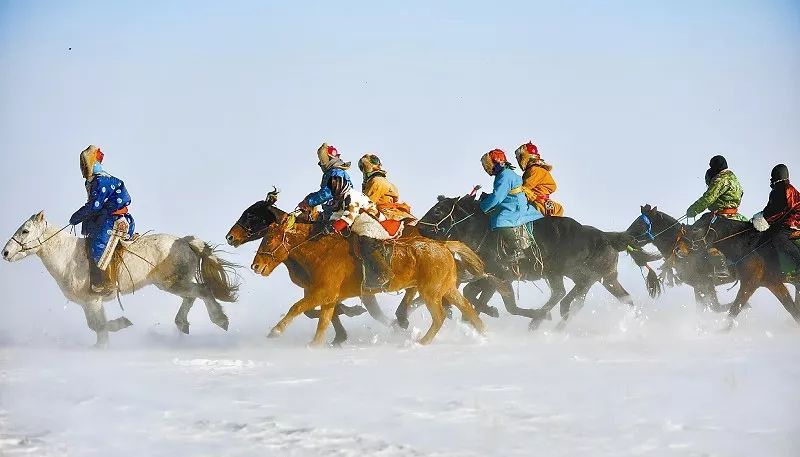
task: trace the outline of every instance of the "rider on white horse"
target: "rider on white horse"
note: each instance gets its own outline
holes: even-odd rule
[[[86,237],[87,254],[89,258],[91,287],[94,292],[106,292],[114,288],[114,284],[108,284],[105,272],[109,265],[113,254],[120,240],[130,239],[134,232],[134,220],[127,210],[131,200],[123,181],[103,171],[101,164],[104,156],[100,148],[90,144],[80,155],[80,168],[85,181],[85,186],[87,193],[87,202],[71,216],[70,221],[72,225],[82,224],[81,233]]]

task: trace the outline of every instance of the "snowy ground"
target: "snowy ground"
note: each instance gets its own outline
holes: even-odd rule
[[[104,352],[86,348],[94,339],[81,325],[81,312],[71,304],[63,312],[75,334],[25,340],[6,338],[0,345],[0,455],[9,456],[410,456],[513,455],[573,456],[795,456],[800,455],[800,330],[777,304],[764,295],[732,334],[718,334],[716,316],[697,315],[692,307],[648,303],[645,321],[633,322],[618,305],[593,299],[564,333],[547,332],[529,335],[526,320],[505,315],[499,319],[486,318],[491,334],[479,339],[456,321],[449,321],[432,347],[411,344],[411,336],[382,328],[365,316],[345,321],[351,332],[351,343],[340,349],[306,349],[313,323],[300,318],[279,341],[263,339],[269,322],[237,318],[238,305],[229,305],[233,325],[229,334],[210,326],[201,311],[193,312],[193,336],[181,337],[167,324],[172,314],[163,308],[164,325],[142,322],[112,338],[112,348]],[[420,331],[427,327],[428,317],[419,311],[411,321]],[[397,298],[390,297],[384,307],[388,311]]]

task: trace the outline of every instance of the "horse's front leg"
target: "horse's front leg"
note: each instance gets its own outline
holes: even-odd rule
[[[107,321],[103,306],[102,301],[99,300],[83,306],[84,311],[88,327],[96,333],[96,340],[95,347],[100,348],[106,348],[108,345],[108,334]]]
[[[331,303],[322,306],[315,335],[310,344],[313,347],[319,347],[325,345],[325,332],[331,321],[335,311],[335,303]]]
[[[268,335],[268,337],[273,338],[280,336],[292,320],[300,314],[305,312],[314,308],[320,303],[331,303],[335,297],[326,297],[320,293],[309,292],[307,291],[305,296],[290,307],[290,308],[286,314],[271,330]],[[322,318],[322,313],[320,313],[320,318]]]
[[[371,317],[382,324],[386,326],[391,326],[392,322],[383,312],[378,303],[375,295],[371,294],[365,294],[360,297],[363,304],[366,308]],[[412,297],[415,293],[412,290]]]
[[[464,286],[463,295],[479,313],[483,313],[495,318],[499,317],[499,312],[497,308],[493,306],[488,306],[488,302],[497,289],[488,278],[482,278],[468,283]]]
[[[566,289],[564,285],[564,276],[552,274],[545,277],[548,284],[551,290],[551,295],[547,302],[540,308],[540,315],[532,319],[529,325],[529,331],[536,331],[538,328],[545,319],[550,319],[550,312],[555,305],[566,296]]]

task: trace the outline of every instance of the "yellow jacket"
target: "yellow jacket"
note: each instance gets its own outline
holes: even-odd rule
[[[546,216],[563,216],[564,211],[562,206],[557,202],[550,199],[550,195],[556,191],[557,185],[550,172],[551,167],[548,165],[543,166],[541,165],[533,164],[528,166],[523,175],[523,190],[530,204],[534,205],[540,212]]]
[[[409,205],[400,201],[398,188],[385,177],[380,174],[376,174],[369,178],[363,185],[363,193],[375,203],[379,211],[385,215],[388,219],[397,220],[416,219],[411,213],[411,209]]]

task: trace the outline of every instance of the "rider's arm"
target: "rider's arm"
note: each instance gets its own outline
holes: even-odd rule
[[[725,190],[727,185],[725,181],[721,179],[715,179],[703,195],[687,209],[687,217],[694,217],[706,210],[711,205],[716,201]]]
[[[781,218],[788,208],[786,200],[786,194],[785,190],[779,186],[779,188],[772,189],[769,195],[768,203],[762,212],[763,217],[770,223],[774,222],[776,220]]]
[[[324,183],[318,191],[311,193],[306,197],[304,201],[311,207],[324,203],[332,199],[333,193],[331,189],[330,184],[333,180],[331,177],[327,182]]]
[[[511,189],[511,180],[508,178],[501,175],[495,178],[493,192],[485,195],[483,199],[480,202],[480,207],[483,212],[487,213],[500,203],[507,197],[509,192]]]
[[[69,224],[76,225],[84,221],[90,217],[102,211],[103,206],[113,191],[105,185],[101,184],[99,179],[95,179],[91,184],[88,201],[71,216]]]

